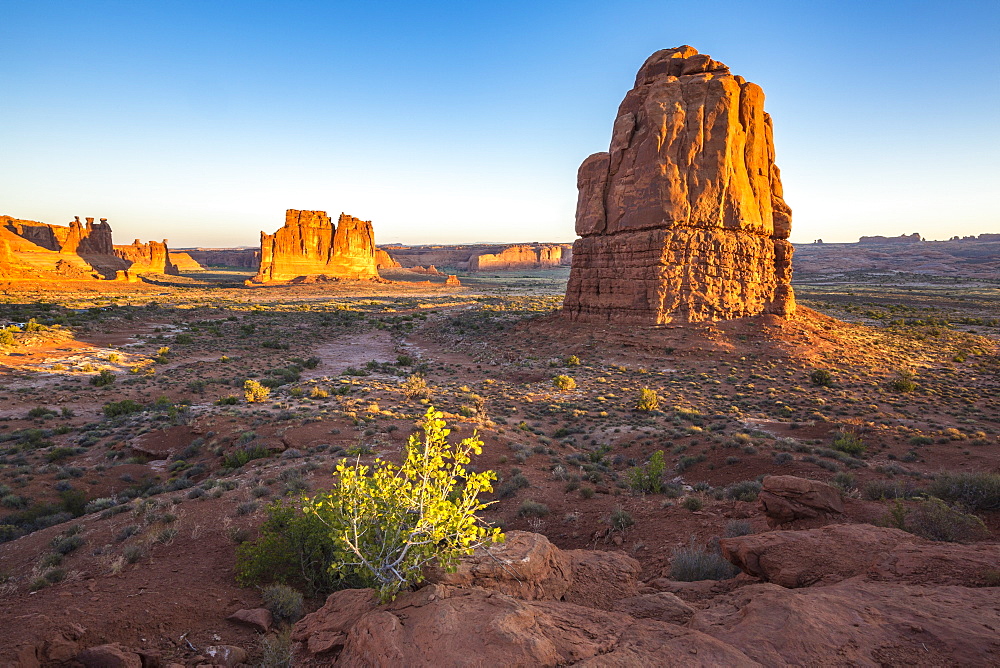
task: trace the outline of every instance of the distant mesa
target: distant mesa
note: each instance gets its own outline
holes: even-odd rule
[[[308,277],[325,277],[329,279],[378,279],[378,273],[372,224],[343,213],[335,226],[325,211],[311,211],[288,209],[286,213],[285,224],[273,234],[261,233],[260,263],[257,275],[251,280],[255,283],[285,282]]]
[[[413,271],[423,271],[429,266],[472,272],[553,269],[570,265],[572,255],[571,244],[543,243],[517,244],[410,245],[388,245],[382,248],[403,267]]]
[[[919,233],[915,233],[908,235],[901,235],[896,237],[874,236],[863,236],[859,238],[859,243],[864,244],[882,244],[889,243],[896,244],[919,243],[924,240]]]
[[[474,256],[470,259],[468,267],[469,271],[495,271],[552,268],[562,265],[563,248],[559,245],[516,245],[507,247],[498,253],[486,253]]]
[[[66,226],[61,226],[0,216],[0,279],[55,281],[80,280],[138,280],[138,275],[155,273],[176,275],[178,271],[171,261],[167,241],[143,243],[136,239],[131,245],[114,245],[112,235],[112,229],[105,218],[96,223],[93,218],[86,218],[83,224],[77,216]]]
[[[199,271],[204,270],[204,267],[199,263],[187,252],[183,252],[169,251],[169,260],[180,272]]]
[[[615,121],[609,151],[588,156],[579,169],[576,231],[580,237],[573,246],[572,265],[563,314],[573,321],[651,324],[729,319],[762,314],[791,315],[796,308],[791,283],[791,210],[784,201],[779,170],[775,164],[771,117],[763,111],[764,94],[760,87],[730,73],[727,66],[687,46],[655,52],[639,69],[634,88],[626,94]]]

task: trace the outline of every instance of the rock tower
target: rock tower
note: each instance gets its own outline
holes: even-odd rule
[[[286,210],[285,225],[273,234],[261,233],[261,250],[259,271],[252,281],[260,283],[276,281],[289,281],[305,277],[325,276],[332,278],[369,279],[378,278],[372,223],[342,213],[335,226],[325,211]]]
[[[760,87],[730,73],[728,67],[687,45],[654,53],[639,70],[634,88],[626,94],[615,121],[609,151],[590,155],[579,168],[576,231],[580,237],[573,246],[572,267],[564,304],[565,316],[575,321],[650,324],[730,319],[767,313],[788,316],[795,311],[794,295],[790,286],[792,247],[788,240],[792,213],[783,198],[779,171],[774,162],[771,117],[763,111],[764,94]]]

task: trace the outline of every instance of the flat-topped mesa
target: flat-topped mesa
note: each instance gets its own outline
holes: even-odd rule
[[[318,276],[355,279],[376,279],[378,275],[372,224],[342,213],[335,226],[325,211],[304,211],[286,210],[285,225],[273,234],[261,233],[261,255],[259,271],[252,281],[258,283],[294,280],[301,277]]]
[[[644,63],[618,110],[609,151],[588,156],[579,169],[576,232],[582,237],[574,243],[571,272],[563,312],[571,320],[644,324],[730,319],[767,313],[789,316],[795,307],[791,283],[791,212],[783,198],[779,169],[775,166],[771,119],[763,110],[764,93],[759,86],[731,74],[727,66],[688,46],[656,52]]]
[[[563,256],[563,250],[561,246],[556,244],[534,245],[522,245],[509,246],[497,253],[490,253],[475,255],[470,258],[468,266],[468,271],[495,271],[525,269],[538,269],[558,267],[562,264]]]
[[[138,238],[130,245],[114,245],[114,255],[131,264],[126,268],[130,275],[148,274],[153,273],[172,275],[179,275],[179,270],[172,262],[166,238],[161,242],[151,241],[143,244]]]

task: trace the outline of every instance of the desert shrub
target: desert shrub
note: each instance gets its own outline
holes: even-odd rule
[[[649,461],[644,465],[633,468],[628,473],[629,484],[632,490],[639,493],[660,493],[664,491],[663,474],[666,468],[663,451],[658,450],[651,455]]]
[[[99,374],[91,378],[90,383],[91,384],[97,387],[102,387],[110,385],[114,383],[115,379],[114,373],[107,369],[102,369]]]
[[[263,635],[258,636],[258,660],[253,664],[254,668],[293,668],[293,657],[290,638],[290,631],[286,630],[284,633]]]
[[[852,432],[839,432],[835,434],[831,447],[835,450],[846,453],[850,455],[861,455],[867,450],[860,436]]]
[[[228,405],[234,405],[238,403],[237,397],[231,395],[227,395],[229,396],[219,398],[215,403],[215,405],[221,405],[219,406]]]
[[[45,460],[51,463],[59,461],[75,455],[75,449],[70,447],[61,446],[51,450],[45,454]]]
[[[78,534],[72,535],[60,535],[53,539],[51,546],[54,552],[62,555],[66,555],[80,547],[84,542],[83,537]]]
[[[401,388],[405,396],[409,399],[420,399],[427,398],[430,393],[427,382],[423,376],[416,374],[412,374],[401,384]]]
[[[614,531],[624,531],[634,525],[635,521],[632,515],[619,505],[610,515],[607,520],[607,522]]]
[[[701,510],[704,504],[703,500],[697,496],[690,496],[685,498],[682,504],[684,508],[692,512]]]
[[[861,489],[861,494],[864,499],[874,501],[908,498],[913,495],[914,491],[911,483],[893,480],[870,480],[865,482]]]
[[[530,480],[521,473],[516,473],[497,486],[497,498],[506,498],[515,494],[518,489],[525,488],[530,486]]]
[[[938,475],[928,488],[928,493],[951,503],[958,503],[970,510],[977,511],[988,511],[1000,509],[1000,474],[983,472],[979,473],[945,473]]]
[[[734,519],[729,521],[728,521],[724,530],[724,537],[730,538],[754,534],[750,520],[740,519]]]
[[[650,388],[643,387],[641,388],[636,402],[635,409],[641,411],[651,411],[658,410],[659,406],[659,398],[656,391]]]
[[[553,378],[553,386],[560,391],[570,391],[576,388],[577,384],[575,380],[569,376],[560,374]]]
[[[727,486],[724,490],[725,497],[731,500],[743,501],[748,502],[756,500],[757,497],[762,488],[761,483],[755,480],[746,480],[733,483]]]
[[[309,396],[314,399],[324,399],[329,397],[329,392],[325,389],[318,386],[315,386],[311,388]]]
[[[120,401],[107,403],[103,407],[103,411],[106,417],[111,418],[122,416],[142,411],[144,406],[133,400],[128,399]]]
[[[582,363],[577,355],[571,355],[565,358],[564,362],[566,366],[578,366]]]
[[[6,328],[2,328],[0,331],[0,345],[7,346],[12,346],[16,345],[16,340],[13,334],[10,330]]]
[[[58,415],[56,411],[40,406],[29,410],[27,414],[27,419],[42,419]]]
[[[831,480],[831,484],[841,490],[841,492],[847,493],[856,488],[857,484],[857,479],[854,474],[847,472],[840,472],[835,474]]]
[[[371,467],[359,464],[348,466],[342,460],[337,467],[338,482],[332,490],[306,500],[304,511],[315,515],[329,527],[335,553],[331,568],[340,574],[357,576],[378,586],[382,600],[392,599],[399,590],[420,580],[424,567],[432,564],[453,571],[462,555],[470,554],[479,545],[504,539],[501,530],[484,526],[476,514],[489,505],[478,500],[479,493],[492,491],[491,481],[497,478],[493,471],[473,472],[465,468],[473,455],[482,453],[482,442],[476,434],[454,445],[446,440],[449,433],[441,413],[430,406],[423,421],[423,438],[414,433],[408,441],[404,461],[400,466],[377,458]]]
[[[303,594],[290,586],[282,584],[275,584],[263,588],[262,595],[264,605],[272,614],[277,621],[282,622],[294,623],[303,616],[304,606]]]
[[[252,446],[242,447],[225,456],[223,460],[223,467],[231,469],[238,469],[253,460],[270,457],[271,451],[263,445],[257,444]]]
[[[699,463],[705,460],[705,455],[701,454],[697,455],[686,455],[681,457],[676,464],[676,468],[677,472],[682,472]]]
[[[972,514],[966,513],[950,506],[940,499],[932,497],[922,500],[914,508],[906,509],[898,499],[886,516],[882,518],[881,524],[895,527],[933,541],[968,543],[989,538],[991,534],[980,518]]]
[[[740,570],[729,562],[716,550],[708,550],[701,546],[697,546],[693,537],[688,547],[674,549],[672,556],[670,570],[670,577],[675,580],[688,582],[706,580],[720,580],[733,578]]]
[[[546,516],[551,512],[547,505],[530,499],[525,499],[521,504],[518,510],[518,515],[522,517],[542,517]]]
[[[888,383],[890,389],[896,392],[903,393],[909,393],[914,391],[917,387],[915,380],[915,374],[907,370],[900,370],[895,375]]]
[[[245,398],[248,403],[256,403],[266,401],[270,393],[270,389],[254,379],[247,379],[244,383],[244,392]]]
[[[833,375],[829,370],[823,369],[815,369],[810,374],[810,380],[814,385],[822,387],[831,387],[833,384]]]

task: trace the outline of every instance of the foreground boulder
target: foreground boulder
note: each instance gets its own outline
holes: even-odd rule
[[[754,660],[768,666],[794,665],[799,666],[977,666],[1000,665],[1000,600],[996,588],[917,586],[866,581],[859,577],[822,587],[791,590],[772,584],[750,585],[714,600],[711,607],[695,614],[688,626],[742,650]]]
[[[831,583],[865,573],[875,560],[902,544],[924,542],[915,536],[898,529],[877,527],[864,524],[832,525],[817,529],[796,531],[775,531],[720,540],[720,548],[724,557],[747,573],[773,583],[790,588],[804,587],[820,583]]]
[[[311,651],[307,641],[302,645],[303,629],[316,625],[311,615],[299,622],[294,633],[300,665],[375,666],[542,666],[573,665],[630,666],[639,665],[684,666],[756,665],[743,652],[698,632],[651,619],[638,620],[626,614],[599,610],[556,601],[524,601],[493,591],[478,588],[460,589],[439,585],[431,585],[402,595],[389,605],[373,606],[353,622],[337,643],[320,652]],[[350,609],[356,610],[357,593],[339,592],[331,596],[326,607],[336,608],[341,597],[351,599]]]
[[[820,520],[840,515],[845,511],[840,491],[833,486],[817,481],[786,475],[764,477],[761,491],[758,496],[759,505],[766,517],[769,526],[774,527],[802,520]]]
[[[646,60],[619,108],[608,152],[591,155],[579,167],[576,231],[582,238],[574,243],[571,272],[564,303],[564,315],[575,321],[648,324],[729,319],[762,314],[791,315],[795,308],[791,279],[791,211],[784,201],[779,171],[775,164],[771,119],[763,110],[764,94],[760,87],[732,74],[726,65],[688,46],[659,51]]]

